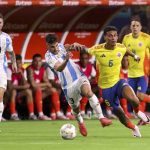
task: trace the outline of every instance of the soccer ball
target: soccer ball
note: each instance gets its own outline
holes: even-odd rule
[[[70,140],[74,139],[76,136],[77,135],[76,128],[74,125],[70,124],[64,124],[60,129],[60,135],[63,139]]]

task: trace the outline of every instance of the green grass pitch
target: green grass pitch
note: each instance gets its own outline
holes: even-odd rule
[[[150,125],[140,127],[142,136],[142,138],[136,138],[132,137],[131,130],[127,129],[116,120],[113,120],[113,125],[105,128],[102,128],[97,120],[85,120],[88,131],[88,137],[82,137],[78,131],[77,136],[74,140],[63,140],[59,134],[59,130],[62,125],[66,123],[72,123],[77,127],[76,121],[32,121],[4,122],[0,123],[0,150],[150,150],[150,145],[149,147],[150,139]],[[134,120],[135,124],[138,120]]]

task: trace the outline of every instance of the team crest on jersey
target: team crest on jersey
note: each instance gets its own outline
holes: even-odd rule
[[[128,44],[128,48],[129,47],[132,45]]]
[[[107,57],[105,56],[107,55],[104,54],[100,55],[100,57]]]
[[[117,54],[118,57],[121,57],[122,54],[119,52]]]
[[[138,46],[139,44],[139,47],[142,47],[143,43],[141,42],[139,42]]]

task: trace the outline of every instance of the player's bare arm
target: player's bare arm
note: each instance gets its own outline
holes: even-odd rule
[[[65,57],[63,62],[61,64],[59,61],[55,64],[54,68],[55,70],[60,72],[64,70],[66,66],[71,54],[70,55],[70,51],[69,53],[68,51]]]
[[[27,72],[28,79],[30,83],[33,88],[37,88],[38,87],[34,79],[33,73],[34,74],[32,69],[30,67],[29,69],[28,67]]]
[[[13,72],[17,72],[17,68],[15,55],[14,51],[10,51],[8,52],[11,60],[12,66],[12,68]]]
[[[139,62],[140,61],[140,57],[139,56],[135,54],[131,51],[128,49],[127,48],[126,54],[134,58],[135,61]]]
[[[38,85],[42,88],[48,88],[46,87],[50,88],[52,87],[52,86],[47,77],[46,71],[45,70],[43,77],[43,82],[39,83]]]

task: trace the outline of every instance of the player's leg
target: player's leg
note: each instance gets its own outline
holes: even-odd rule
[[[18,113],[16,111],[16,100],[17,94],[17,90],[13,89],[14,90],[11,90],[10,104],[10,108],[11,120],[17,120],[15,121],[19,120]]]
[[[25,96],[27,99],[27,106],[29,114],[29,119],[32,120],[36,120],[37,118],[34,113],[34,105],[32,91],[29,89],[24,90],[20,91],[20,96],[23,97]]]
[[[87,81],[85,77],[85,80],[84,78],[79,82],[82,83],[81,88],[80,86],[81,94],[89,99],[89,102],[92,108],[96,113],[100,121],[102,126],[104,127],[109,125],[112,124],[112,121],[104,117],[99,101],[95,94],[92,92],[91,87],[88,80]]]
[[[7,78],[5,74],[5,78],[2,78],[2,76],[0,76],[0,123],[2,119],[2,116],[4,108],[3,100],[4,96],[4,93],[6,89],[7,85]]]
[[[0,88],[0,121],[1,123],[3,111],[4,109],[3,100],[5,89],[1,87]]]
[[[69,105],[71,106],[72,112],[78,122],[79,130],[81,134],[81,135],[86,136],[87,136],[87,130],[83,119],[80,112],[80,106],[79,108],[81,98],[82,98],[80,94],[79,93],[78,87],[75,83],[75,85],[67,89],[65,89],[63,90]]]
[[[125,114],[121,107],[119,106],[117,107],[115,107],[113,111],[114,111],[115,115],[118,117],[120,122],[126,127],[132,130],[132,133],[134,137],[141,137],[141,134],[138,127],[132,123],[129,119]]]
[[[132,105],[134,110],[138,117],[144,121],[145,122],[149,123],[150,121],[149,117],[143,113],[143,112],[139,110],[139,107],[140,103],[138,98],[135,94],[132,88],[128,85],[127,85],[123,87],[122,88],[122,96],[128,100]]]
[[[43,109],[43,96],[42,89],[40,88],[35,88],[33,89],[35,100],[35,106],[38,113],[38,119],[41,120],[51,120],[51,118],[50,118],[45,115],[44,116]]]
[[[57,88],[51,87],[53,88],[45,89],[43,95],[46,95],[44,97],[50,96],[50,99],[52,106],[55,111],[56,115],[56,119],[65,120],[67,119],[64,115],[60,110],[60,99],[59,92],[55,89]]]
[[[81,101],[80,102],[80,108],[81,114],[83,117],[84,119],[85,115],[85,111],[88,100],[87,97],[82,97]]]

